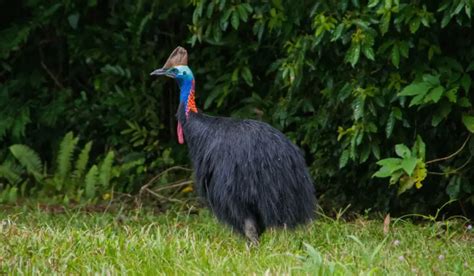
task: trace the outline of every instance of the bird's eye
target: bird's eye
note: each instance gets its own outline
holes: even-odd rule
[[[187,74],[186,71],[183,71],[182,74],[185,75]]]

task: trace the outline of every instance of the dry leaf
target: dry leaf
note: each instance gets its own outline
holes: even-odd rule
[[[385,235],[387,235],[390,229],[390,214],[387,214],[384,220],[383,227],[383,231]]]

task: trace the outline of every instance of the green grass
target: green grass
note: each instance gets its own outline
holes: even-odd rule
[[[393,220],[389,233],[384,236],[382,220],[355,219],[349,222],[321,217],[315,222],[296,231],[273,230],[265,233],[259,247],[249,247],[243,239],[215,221],[208,211],[203,211],[198,215],[188,215],[172,211],[159,215],[144,211],[129,211],[121,213],[90,213],[75,211],[58,214],[18,207],[0,211],[0,273],[24,274],[90,274],[95,272],[103,274],[141,274],[154,275],[158,272],[177,275],[202,274],[220,275],[232,273],[241,274],[263,274],[267,272],[273,275],[285,273],[321,275],[388,274],[411,274],[460,275],[474,275],[474,233],[461,221],[450,220],[439,223],[432,222],[416,225],[408,221]]]

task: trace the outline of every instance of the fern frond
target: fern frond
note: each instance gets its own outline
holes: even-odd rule
[[[93,165],[88,172],[85,177],[85,194],[87,198],[91,198],[94,197],[96,191],[96,187],[98,178],[98,167],[95,165]]]
[[[64,182],[67,178],[67,177],[71,170],[71,163],[75,147],[78,141],[78,138],[74,138],[73,132],[68,132],[64,137],[60,144],[59,151],[57,157],[57,171],[56,175],[60,180]]]
[[[82,179],[88,163],[89,161],[89,155],[92,145],[92,141],[89,141],[84,147],[80,153],[77,160],[75,165],[75,169],[73,173],[73,177],[77,180],[78,180]]]
[[[12,203],[16,202],[18,195],[18,187],[14,186],[5,186],[1,192],[0,190],[0,203]]]
[[[41,181],[44,178],[41,172],[43,168],[41,159],[37,153],[32,149],[25,145],[19,144],[10,146],[9,148],[11,152],[23,167],[25,167],[28,173],[34,176],[37,181]]]
[[[6,179],[9,183],[13,185],[19,182],[21,179],[20,175],[16,172],[15,172],[13,168],[4,163],[5,164],[0,165],[0,178],[2,178]]]
[[[103,161],[100,167],[99,174],[99,180],[103,187],[104,187],[108,188],[109,186],[113,162],[115,156],[113,151],[109,151]]]

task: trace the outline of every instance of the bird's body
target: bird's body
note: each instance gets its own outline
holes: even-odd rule
[[[160,69],[160,74],[172,75],[177,80],[181,90],[180,103],[177,114],[178,122],[178,140],[187,143],[195,172],[197,190],[200,196],[205,199],[212,211],[218,219],[230,225],[237,231],[244,234],[252,241],[258,241],[258,236],[268,227],[292,227],[307,222],[313,218],[315,203],[314,187],[300,150],[279,131],[267,124],[259,121],[207,116],[197,110],[194,100],[194,78],[189,68],[181,65],[175,67],[176,71]],[[169,62],[175,52],[185,50],[179,46],[170,57]]]
[[[314,186],[305,167],[305,162],[299,151],[282,133],[265,123],[252,120],[238,120],[230,118],[214,117],[192,112],[186,117],[183,104],[179,109],[178,118],[183,127],[184,134],[195,171],[197,191],[202,198],[206,199],[211,209],[218,219],[227,223],[240,232],[244,233],[245,219],[250,219],[256,222],[257,232],[262,233],[266,227],[283,226],[293,227],[312,218],[314,210]]]

